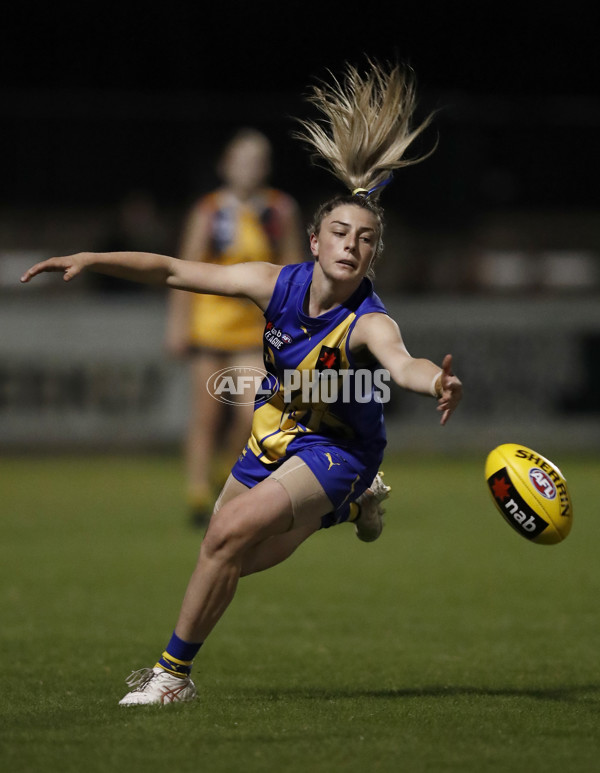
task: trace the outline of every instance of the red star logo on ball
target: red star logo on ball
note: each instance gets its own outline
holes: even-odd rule
[[[497,478],[493,483],[491,488],[493,493],[496,498],[502,501],[508,497],[510,488],[510,485],[504,477],[500,478]]]

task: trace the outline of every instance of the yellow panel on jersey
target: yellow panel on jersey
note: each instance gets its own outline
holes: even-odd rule
[[[255,409],[253,421],[252,433],[248,442],[249,449],[264,463],[273,462],[284,457],[289,444],[298,437],[314,432],[325,432],[329,437],[350,440],[354,435],[353,430],[331,412],[331,405],[322,401],[307,404],[303,402],[302,393],[297,394],[291,403],[285,404],[283,393],[283,384],[279,384],[279,390],[263,405]],[[350,365],[344,345],[350,328],[356,316],[354,313],[349,313],[338,326],[323,337],[319,337],[316,344],[296,367],[299,372],[307,371],[311,373],[315,370],[318,358],[323,346],[339,350],[340,358],[339,365],[340,369],[348,369]]]

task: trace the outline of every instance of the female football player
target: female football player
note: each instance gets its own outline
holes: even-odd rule
[[[184,261],[160,255],[141,253],[85,253],[46,260],[30,268],[21,279],[26,282],[43,271],[61,271],[68,282],[85,269],[192,292],[250,298],[265,315],[264,360],[268,373],[257,397],[251,435],[218,499],[185,594],[173,635],[156,665],[133,673],[127,682],[132,689],[121,701],[122,705],[157,704],[191,700],[197,695],[190,674],[194,657],[233,598],[239,578],[279,564],[318,529],[353,520],[358,538],[371,542],[381,534],[381,502],[388,492],[378,473],[386,440],[382,414],[381,371],[385,368],[399,387],[436,398],[444,425],[461,400],[462,384],[452,372],[452,357],[447,354],[441,367],[426,359],[410,356],[396,324],[388,315],[368,276],[382,248],[383,222],[377,196],[390,179],[392,171],[416,161],[404,158],[408,146],[430,121],[412,129],[410,123],[414,108],[414,87],[409,75],[399,66],[386,69],[372,63],[365,75],[348,66],[343,83],[314,88],[312,99],[325,116],[325,124],[305,120],[301,136],[350,191],[321,205],[310,228],[310,248],[315,262],[280,267],[269,263],[246,263],[228,266]]]
[[[238,403],[229,413],[227,432],[222,431],[225,404],[214,399],[205,386],[213,374],[226,368],[261,369],[264,320],[260,309],[248,299],[173,291],[170,295],[166,348],[173,355],[187,358],[190,365],[191,387],[191,405],[185,449],[187,497],[192,525],[204,527],[208,522],[216,496],[248,435],[252,420],[252,403]],[[254,129],[239,129],[225,147],[218,166],[223,185],[194,204],[187,219],[181,251],[181,258],[227,265],[250,261],[271,262],[282,265],[303,260],[303,251],[297,204],[288,194],[267,185],[272,153],[271,144],[266,136]]]

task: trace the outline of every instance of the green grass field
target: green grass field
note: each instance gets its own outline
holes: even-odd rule
[[[130,669],[152,665],[168,640],[198,548],[200,534],[188,528],[182,504],[183,482],[180,459],[167,457],[0,458],[2,533],[0,552],[0,628],[4,668],[0,699],[0,764],[10,773],[124,771],[290,772],[383,771],[480,773],[484,771],[596,771],[600,769],[600,578],[599,543],[600,464],[596,458],[556,458],[571,486],[575,515],[573,531],[564,543],[549,548],[530,544],[513,532],[494,508],[483,481],[483,459],[387,457],[386,478],[394,487],[383,536],[376,544],[360,544],[347,524],[315,535],[285,565],[242,581],[235,601],[200,654],[193,673],[201,698],[192,704],[136,709],[118,707]]]

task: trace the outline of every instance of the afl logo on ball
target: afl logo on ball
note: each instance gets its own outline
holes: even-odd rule
[[[538,467],[532,467],[529,471],[529,477],[531,482],[539,493],[548,500],[556,499],[557,491],[554,483],[548,474]]]

